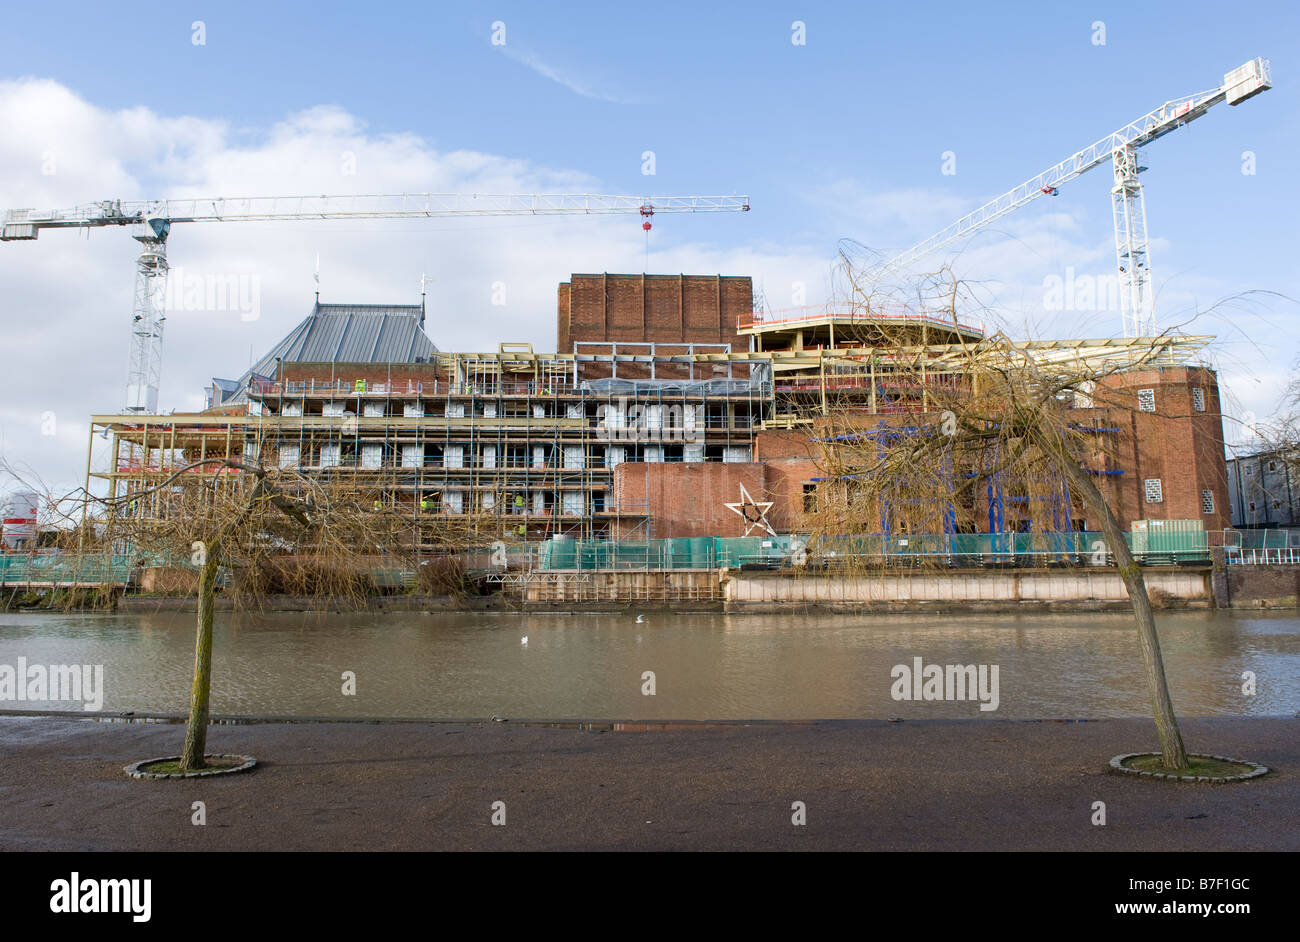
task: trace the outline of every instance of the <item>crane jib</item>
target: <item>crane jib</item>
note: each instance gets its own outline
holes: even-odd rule
[[[647,219],[657,213],[749,212],[749,196],[644,196],[589,194],[377,194],[349,196],[303,196],[231,199],[222,198],[123,202],[116,199],[55,211],[20,209],[6,211],[0,224],[0,241],[33,241],[43,229],[130,227],[132,237],[143,243],[137,262],[128,375],[126,412],[145,414],[157,413],[166,286],[168,274],[166,244],[172,225],[182,223],[292,220],[433,218],[450,216],[587,215],[632,214]]]
[[[1168,102],[961,218],[930,237],[855,278],[860,284],[878,282],[888,273],[901,271],[920,259],[951,244],[1044,195],[1056,195],[1058,186],[1107,161],[1114,167],[1115,184],[1112,190],[1118,271],[1124,289],[1120,293],[1125,332],[1130,336],[1140,335],[1141,330],[1154,330],[1149,251],[1143,194],[1138,175],[1144,168],[1138,166],[1133,152],[1204,115],[1210,108],[1224,101],[1234,106],[1273,87],[1268,59],[1256,58],[1228,73],[1219,87]]]

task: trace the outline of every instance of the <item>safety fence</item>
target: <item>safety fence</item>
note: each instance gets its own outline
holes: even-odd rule
[[[1214,544],[1223,546],[1226,563],[1230,565],[1250,565],[1271,566],[1300,564],[1300,529],[1227,529],[1213,533]]]
[[[130,556],[121,556],[58,554],[38,554],[0,554],[0,585],[12,587],[49,587],[53,588],[108,585],[129,585],[133,580],[136,565]]]
[[[543,570],[657,570],[739,568],[748,565],[777,565],[791,557],[797,537],[786,536],[758,538],[695,537],[638,541],[628,540],[576,540],[561,535],[541,543],[536,558],[536,568]]]
[[[464,575],[471,580],[507,573],[551,573],[733,569],[748,570],[798,569],[851,571],[867,568],[1019,568],[1111,566],[1116,562],[1101,532],[1071,532],[1061,533],[870,534],[827,539],[794,534],[741,537],[697,537],[642,540],[581,540],[560,536],[537,542],[500,543],[460,552],[456,557]],[[1300,565],[1300,530],[1244,530],[1202,531],[1169,527],[1125,534],[1130,549],[1142,565],[1205,565],[1210,563],[1210,546],[1222,546],[1228,565],[1285,566]],[[155,566],[193,570],[188,561],[126,555],[39,553],[0,555],[0,586],[44,588],[139,585],[141,571]],[[386,591],[412,590],[423,582],[419,568],[379,556],[363,567],[375,589]],[[231,573],[223,569],[218,580],[223,587],[231,585]]]
[[[814,539],[798,535],[733,538],[707,537],[648,540],[575,540],[561,536],[542,543],[536,554],[536,569],[552,571],[709,569],[716,568],[761,569],[799,568],[837,570],[883,567],[925,567],[980,568],[985,567],[1114,566],[1114,555],[1099,532],[1060,533],[880,534]],[[1138,562],[1145,565],[1208,565],[1210,557],[1205,531],[1125,533],[1126,541]]]

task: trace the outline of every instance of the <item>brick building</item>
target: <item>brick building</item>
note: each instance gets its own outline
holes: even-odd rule
[[[557,294],[557,353],[579,353],[579,345],[588,344],[604,347],[609,344],[724,345],[734,352],[748,351],[748,340],[737,333],[741,320],[750,317],[753,309],[752,280],[748,277],[713,275],[637,275],[631,274],[573,274],[568,282],[560,283]]]
[[[528,344],[501,343],[489,353],[440,352],[423,330],[424,305],[314,305],[312,312],[238,380],[214,380],[204,413],[164,416],[96,415],[91,434],[111,434],[115,458],[106,472],[87,468],[114,493],[148,488],[175,467],[209,456],[236,456],[311,472],[347,475],[375,491],[375,499],[409,514],[414,528],[446,517],[475,518],[486,530],[509,538],[739,536],[754,532],[756,522],[726,505],[741,502],[741,487],[776,532],[799,532],[825,485],[836,411],[850,410],[860,428],[910,428],[934,421],[935,390],[958,388],[964,379],[950,364],[982,343],[982,328],[949,314],[814,310],[754,313],[750,278],[736,276],[576,274],[558,287],[556,352],[534,352]],[[1024,342],[1031,356],[1111,364],[1130,358],[1143,366],[1116,374],[1063,406],[1098,438],[1097,454],[1080,458],[1095,473],[1125,526],[1138,519],[1200,520],[1208,530],[1228,525],[1229,498],[1216,374],[1193,360],[1208,338]],[[1016,495],[991,478],[946,526],[1001,533],[1017,528]],[[1064,491],[1056,525],[1062,530],[1099,528]],[[141,516],[159,511],[147,498],[135,504]]]
[[[1201,520],[1209,531],[1231,526],[1229,493],[1217,375],[1205,366],[1173,366],[1125,373],[1108,378],[1122,407],[1109,410],[1109,416],[1119,430],[1114,434],[1110,462],[1124,474],[1108,476],[1112,504],[1121,520]]]

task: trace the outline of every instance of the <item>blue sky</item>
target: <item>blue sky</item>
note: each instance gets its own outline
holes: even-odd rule
[[[1255,104],[1215,112],[1149,152],[1149,210],[1155,235],[1245,221],[1262,241],[1279,243],[1294,234],[1293,222],[1270,210],[1296,193],[1287,174],[1300,137],[1295,115],[1300,83],[1286,81],[1300,21],[1296,4],[1255,4],[1233,13],[1221,3],[1139,4],[703,4],[486,4],[228,3],[175,5],[155,13],[115,4],[27,4],[9,11],[4,73],[54,77],[98,105],[227,120],[252,137],[291,111],[331,103],[364,118],[372,132],[414,132],[442,149],[466,147],[550,166],[581,169],[617,192],[644,190],[640,153],[657,152],[656,189],[665,192],[751,192],[754,217],[719,221],[716,237],[833,240],[844,235],[892,246],[929,232],[894,221],[877,231],[856,222],[852,206],[828,206],[814,196],[827,181],[853,180],[866,189],[928,188],[974,204],[1018,182],[1170,97],[1216,85],[1223,71],[1259,54],[1273,59],[1279,86]],[[1214,250],[1188,254],[1188,264],[1225,265],[1269,277],[1276,271],[1257,246],[1206,236]],[[1070,188],[1096,225],[1105,226],[1108,180],[1098,171]],[[1262,154],[1255,180],[1236,171],[1246,145]],[[1226,165],[1221,186],[1197,200],[1189,192]],[[959,158],[956,176],[940,176],[940,154],[949,149]],[[207,42],[200,50],[189,43],[191,21],[206,24]],[[547,79],[525,62],[542,62],[573,85]],[[793,21],[807,23],[807,45],[791,44]],[[506,46],[489,44],[495,21],[506,23]],[[1106,23],[1106,46],[1092,45],[1094,21]],[[68,21],[82,39],[69,42]]]
[[[837,240],[849,237],[881,251],[903,248],[1169,98],[1214,87],[1226,71],[1258,55],[1271,59],[1275,89],[1236,108],[1224,106],[1145,150],[1147,205],[1161,326],[1236,292],[1263,288],[1300,298],[1294,260],[1298,193],[1297,5],[1043,3],[952,4],[269,4],[209,3],[168,5],[28,4],[5,10],[0,90],[9,141],[0,147],[0,208],[175,195],[273,195],[278,192],[385,192],[487,184],[641,194],[749,193],[754,210],[745,216],[661,217],[651,236],[649,270],[752,274],[774,308],[788,306],[793,282],[805,282],[809,302],[823,301]],[[209,376],[232,374],[300,320],[310,302],[310,268],[320,253],[327,301],[410,301],[421,271],[432,276],[430,333],[443,348],[493,349],[500,339],[554,347],[554,285],[573,271],[641,271],[646,261],[638,219],[593,223],[571,220],[426,228],[274,225],[172,238],[172,264],[197,270],[261,272],[264,314],[255,324],[169,322],[162,393],[167,408],[191,408]],[[133,248],[120,233],[96,233],[87,244],[66,233],[0,248],[0,274],[11,286],[0,306],[5,329],[40,346],[83,336],[88,348],[76,395],[11,403],[0,411],[0,448],[63,475],[85,451],[73,432],[90,412],[115,412],[123,383]],[[994,284],[987,296],[1007,325],[1056,336],[1118,334],[1118,311],[1045,315],[1042,280],[1068,268],[1103,276],[1113,269],[1108,170],[1102,167],[1003,221],[956,258],[960,276]],[[1268,414],[1300,346],[1296,305],[1267,297],[1203,317],[1190,330],[1222,337],[1213,353],[1239,409]],[[356,176],[335,180],[314,170],[308,154],[343,146],[363,154]],[[68,417],[67,440],[39,441],[32,432],[45,405]],[[488,306],[486,284],[504,278],[512,285],[508,311]],[[60,312],[54,339],[26,316],[32,305]],[[58,152],[60,173],[41,175],[41,156]],[[793,22],[805,23],[806,45],[791,43]],[[646,150],[655,151],[655,176],[641,174]],[[955,154],[956,174],[940,173],[945,151]],[[192,43],[192,22],[204,23],[205,45]],[[505,24],[505,46],[491,43],[495,22]],[[1255,174],[1241,173],[1246,150],[1255,154]]]

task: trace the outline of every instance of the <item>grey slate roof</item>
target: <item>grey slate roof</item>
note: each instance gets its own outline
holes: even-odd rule
[[[428,358],[438,350],[423,331],[424,305],[322,304],[317,299],[311,313],[235,382],[233,390],[228,388],[232,381],[214,381],[216,390],[222,395],[220,405],[245,401],[249,380],[254,375],[273,379],[277,370],[276,361],[319,363],[406,363]]]

